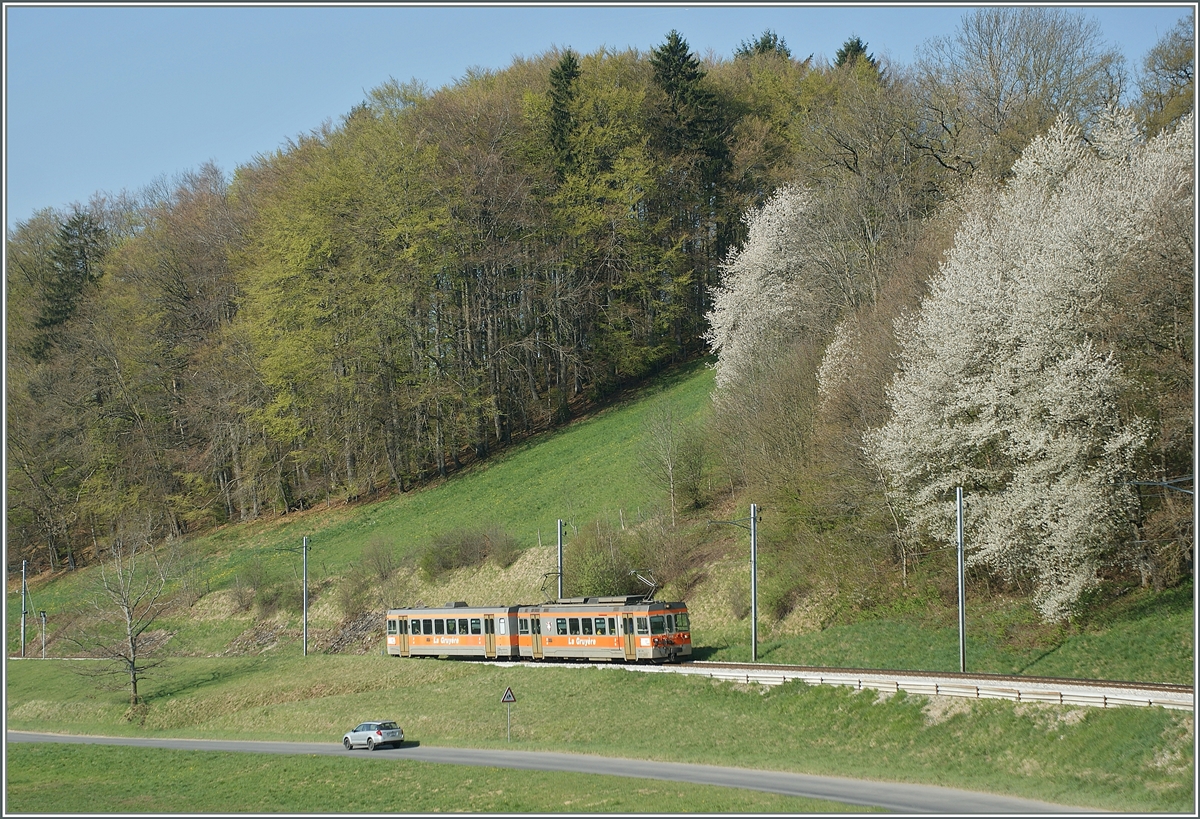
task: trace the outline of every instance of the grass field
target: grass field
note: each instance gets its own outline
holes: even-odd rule
[[[8,810],[13,813],[176,813],[185,805],[188,813],[416,813],[449,812],[490,813],[733,813],[738,814],[864,812],[870,808],[729,788],[583,774],[535,772],[432,764],[422,762],[301,755],[281,759],[278,755],[19,743],[8,747]]]
[[[1142,604],[1112,611],[1106,621],[1073,628],[1046,627],[1038,622],[1028,600],[1008,599],[993,600],[977,613],[968,605],[966,655],[968,672],[1192,684],[1195,678],[1193,588],[1191,583],[1161,592],[1141,591],[1134,595]],[[916,617],[867,618],[800,635],[764,640],[758,651],[760,661],[785,664],[946,671],[959,671],[959,626]],[[714,649],[709,658],[749,661],[748,635],[732,645]]]
[[[344,731],[370,714],[397,718],[410,739],[426,745],[560,751],[935,784],[1111,810],[1190,811],[1194,797],[1193,715],[1153,708],[1098,709],[895,695],[792,683],[767,689],[692,677],[577,667],[498,668],[458,662],[363,656],[270,657],[180,659],[147,686],[147,705],[132,713],[122,692],[99,692],[91,681],[70,672],[69,661],[10,661],[8,667],[8,725],[9,729],[131,736],[262,739],[336,742]],[[508,686],[519,698],[512,711],[512,741],[507,741],[506,709],[498,701]],[[141,788],[131,772],[112,770],[133,792]],[[287,761],[262,761],[265,766],[284,766]]]
[[[556,432],[537,437],[433,486],[370,503],[322,506],[278,519],[228,527],[186,541],[194,602],[157,622],[169,636],[163,673],[144,682],[145,705],[130,711],[125,690],[102,691],[63,660],[7,662],[7,721],[13,729],[96,734],[332,741],[361,719],[384,714],[400,719],[409,735],[425,744],[565,751],[939,784],[1104,809],[1189,812],[1194,805],[1193,716],[1143,707],[1105,710],[862,693],[792,684],[769,690],[692,679],[565,667],[501,670],[448,662],[394,660],[379,656],[380,643],[365,639],[352,654],[324,654],[319,646],[346,623],[335,594],[341,578],[371,542],[382,542],[410,561],[438,534],[467,527],[502,526],[526,551],[510,568],[466,569],[429,582],[408,567],[374,586],[371,608],[466,599],[474,604],[539,601],[545,572],[554,568],[555,520],[566,520],[568,536],[594,520],[637,522],[667,503],[639,470],[637,454],[647,422],[664,404],[680,419],[699,418],[708,410],[713,373],[696,364],[633,399]],[[1194,590],[1190,584],[1161,592],[1133,589],[1090,619],[1062,626],[1043,625],[1025,599],[967,593],[967,670],[1194,684]],[[255,759],[239,774],[237,760],[212,763],[229,769],[229,792],[246,794],[234,807],[185,764],[155,767],[165,753],[128,750],[122,759],[93,748],[39,750],[9,747],[9,797],[42,801],[49,797],[37,770],[52,770],[65,791],[90,787],[95,771],[108,768],[113,783],[108,811],[158,812],[162,804],[138,782],[161,780],[164,794],[191,795],[214,810],[315,811],[350,790],[334,760]],[[924,670],[958,670],[957,613],[930,591],[941,580],[912,573],[910,598],[821,625],[760,619],[759,659],[767,662]],[[746,503],[727,500],[693,514],[689,524],[720,555],[687,594],[699,658],[749,660],[751,626],[732,612],[728,587],[749,581],[745,533],[732,527],[705,527],[705,518],[744,516]],[[605,802],[605,783],[545,774],[540,795],[513,796],[513,774],[478,771],[472,780],[495,797],[472,811],[688,811],[668,785],[624,783],[648,801]],[[300,556],[287,551],[310,537],[311,632],[316,650],[301,658],[301,617],[295,599],[274,612],[231,606],[232,587],[257,569],[296,592],[299,588]],[[77,653],[61,635],[81,613],[80,603],[91,569],[32,581],[30,611],[48,611],[50,658]],[[722,792],[704,798],[713,812],[809,810],[759,795]],[[451,773],[430,765],[420,811],[456,810]],[[296,802],[279,808],[246,790],[263,777],[291,782]],[[20,586],[10,578],[7,630],[10,656],[19,648]],[[511,745],[505,743],[500,694],[510,684],[518,694]],[[30,617],[28,657],[40,654],[38,622]]]

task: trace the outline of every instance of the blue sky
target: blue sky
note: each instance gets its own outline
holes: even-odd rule
[[[816,4],[593,4],[587,5],[397,4],[258,6],[229,4],[136,6],[4,4],[5,222],[8,229],[40,209],[86,202],[96,192],[136,191],[158,178],[171,178],[211,160],[227,173],[330,119],[335,122],[388,78],[421,80],[434,89],[453,83],[472,67],[503,69],[517,56],[532,57],[559,45],[587,54],[602,47],[652,49],[676,28],[696,53],[729,57],[738,44],[771,29],[784,38],[794,55],[830,58],[851,35],[863,38],[871,52],[908,65],[922,42],[951,32],[972,5]],[[1124,51],[1132,72],[1155,42],[1193,8],[1190,4],[1136,5],[1078,5],[1072,6],[1098,20],[1104,40]]]

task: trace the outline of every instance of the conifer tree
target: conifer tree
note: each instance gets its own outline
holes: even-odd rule
[[[581,71],[577,57],[572,50],[567,49],[558,63],[550,72],[550,142],[555,152],[556,160],[555,170],[560,183],[565,174],[571,170],[573,163],[570,140],[573,127],[572,105],[576,95],[576,83]]]
[[[756,55],[769,54],[778,54],[790,59],[791,53],[784,39],[772,30],[768,29],[761,34],[757,40],[743,40],[734,51],[735,58],[745,58]]]
[[[846,40],[836,53],[834,63],[835,67],[840,68],[853,64],[860,60],[864,61],[878,71],[879,64],[875,57],[867,52],[867,44],[856,35]]]
[[[107,238],[105,230],[93,215],[77,208],[60,226],[51,254],[52,274],[42,298],[42,310],[35,323],[38,336],[35,346],[35,356],[44,356],[54,342],[56,330],[74,315],[84,289],[99,278],[102,272],[101,262],[106,251]]]

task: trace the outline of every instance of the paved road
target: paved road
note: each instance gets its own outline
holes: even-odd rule
[[[574,772],[675,781],[742,788],[788,795],[823,799],[855,805],[880,807],[904,813],[934,813],[956,815],[968,813],[1003,814],[1089,813],[1093,811],[1018,798],[931,786],[855,780],[846,778],[690,764],[624,759],[561,753],[431,747],[409,742],[399,749],[359,750],[348,753],[376,758],[529,770]],[[338,743],[320,743],[105,737],[32,733],[8,731],[7,742],[57,742],[198,750],[267,753],[349,755]]]

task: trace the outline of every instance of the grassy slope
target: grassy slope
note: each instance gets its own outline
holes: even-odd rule
[[[1040,623],[1028,600],[1000,598],[979,603],[968,600],[966,626],[967,671],[1038,676],[1194,684],[1194,649],[1193,584],[1159,593],[1141,591],[1130,595],[1132,605],[1111,605],[1101,621],[1075,626],[1050,627]],[[959,636],[955,610],[944,610],[909,616],[894,615],[870,617],[808,633],[765,640],[758,651],[762,661],[805,665],[959,671]],[[748,660],[747,644],[714,650],[711,657]]]
[[[342,618],[332,586],[369,543],[380,540],[411,559],[436,534],[456,529],[500,525],[528,549],[525,559],[510,571],[468,572],[441,584],[426,584],[404,570],[376,588],[375,607],[463,599],[476,604],[539,600],[545,573],[554,570],[555,519],[564,518],[568,534],[600,517],[617,524],[641,519],[666,501],[637,468],[639,447],[647,420],[666,403],[681,420],[698,418],[708,411],[713,371],[695,364],[630,400],[564,429],[535,438],[432,487],[371,503],[315,509],[274,520],[227,527],[189,541],[186,548],[197,557],[192,581],[201,591],[216,592],[163,624],[174,633],[170,648],[187,654],[219,654],[263,619],[250,612],[235,612],[221,595],[258,560],[272,577],[296,592],[300,568],[298,554],[280,551],[310,537],[311,635],[331,634]],[[1194,676],[1194,613],[1191,585],[1159,594],[1135,592],[1082,628],[1059,629],[1042,626],[1026,600],[997,598],[979,601],[968,591],[967,669],[988,672],[1192,683]],[[906,600],[825,628],[760,620],[760,659],[814,665],[949,670],[958,669],[957,614],[929,589],[933,581],[917,577]],[[703,528],[706,517],[740,517],[746,504],[738,502],[725,508],[700,510],[689,524],[730,556],[709,569],[707,582],[688,592],[703,657],[749,660],[749,620],[732,617],[727,588],[749,583],[744,534],[732,527]],[[83,571],[32,584],[32,610],[48,610],[50,654],[70,655],[71,645],[57,640],[90,573]],[[274,640],[286,646],[300,637],[300,620],[294,598],[291,609],[274,618]],[[19,646],[20,589],[9,581],[8,651],[15,654]],[[39,624],[30,617],[28,654],[38,654]]]
[[[667,499],[649,485],[638,465],[639,443],[648,418],[665,402],[682,421],[706,411],[713,382],[713,372],[699,363],[670,376],[627,401],[606,408],[566,428],[534,438],[431,487],[370,503],[323,506],[271,520],[228,526],[188,540],[186,549],[201,562],[197,571],[208,591],[229,588],[239,573],[244,577],[251,561],[261,559],[275,576],[291,578],[300,571],[299,555],[278,550],[298,548],[306,535],[310,540],[310,581],[315,585],[344,571],[373,539],[381,539],[402,556],[414,554],[440,532],[499,525],[525,547],[555,542],[556,519],[564,519],[569,531],[599,518],[631,521],[648,516]],[[90,575],[86,571],[31,584],[35,609],[47,609],[52,630],[56,614],[70,609]],[[9,579],[8,649],[11,654],[19,644],[20,588]]]
[[[98,692],[90,680],[67,671],[70,661],[9,661],[8,720],[9,728],[120,735],[332,741],[367,714],[394,717],[404,725],[408,739],[426,745],[549,750],[927,783],[1030,797],[1065,804],[1125,810],[1189,810],[1193,797],[1192,714],[1155,708],[1102,709],[898,695],[885,698],[871,692],[793,683],[770,689],[681,676],[573,666],[500,668],[458,662],[339,655],[180,659],[146,685],[146,706],[130,714],[123,692]],[[512,743],[507,742],[506,712],[499,699],[507,686],[518,696],[512,711]]]
[[[254,558],[264,560],[279,577],[298,581],[299,559],[276,549],[296,546],[305,534],[312,539],[310,578],[317,592],[309,622],[316,634],[337,627],[340,616],[328,586],[374,538],[382,538],[402,553],[413,554],[440,530],[501,524],[529,549],[523,559],[506,572],[464,572],[438,585],[420,584],[403,571],[379,589],[384,605],[464,599],[477,603],[539,599],[542,574],[553,567],[554,519],[581,526],[596,518],[635,520],[663,500],[637,470],[637,446],[646,421],[660,402],[669,402],[678,417],[706,412],[712,373],[695,366],[637,400],[527,443],[431,488],[369,504],[320,508],[277,520],[223,528],[188,544],[199,559],[195,574],[209,593],[188,611],[163,623],[176,633],[169,645],[177,653],[216,655],[263,623],[260,615],[230,610],[221,593]],[[1191,770],[1191,717],[1149,709],[1034,718],[1005,703],[971,703],[952,729],[923,725],[919,719],[899,715],[865,708],[847,692],[792,692],[805,708],[753,715],[688,709],[695,717],[751,737],[782,723],[789,736],[776,740],[795,769],[958,784],[1064,801],[1063,794],[1090,794],[1088,804],[1116,806],[1143,804],[1131,796],[1143,781],[1156,793],[1154,808],[1190,801],[1178,769]],[[179,661],[143,725],[126,721],[120,693],[96,695],[75,679],[55,697],[55,683],[20,663],[10,666],[8,715],[14,727],[54,728],[68,707],[73,731],[110,733],[168,729],[184,735],[199,730],[237,735],[249,725],[205,719],[206,710],[266,714],[295,722],[282,736],[324,738],[377,700],[361,691],[342,692],[343,679],[357,679],[379,658],[310,656],[304,669],[318,669],[306,690],[273,703],[242,701],[253,692],[270,691],[296,671],[290,663],[298,653],[299,613],[292,610],[276,618],[275,642],[245,644],[244,651],[274,647],[259,658]],[[968,598],[968,669],[1068,676],[1194,682],[1194,621],[1191,586],[1157,595],[1133,593],[1086,627],[1060,630],[1039,626],[1025,601],[991,600],[984,606]],[[957,670],[957,631],[954,611],[927,597],[820,630],[760,623],[760,659],[801,664]],[[743,534],[729,527],[714,527],[705,537],[725,539],[730,556],[709,570],[709,579],[688,594],[702,652],[717,658],[749,659],[749,621],[733,619],[723,587],[748,580]],[[1055,724],[1093,726],[1071,745],[1096,752],[1025,761],[1020,773],[996,774],[991,765],[973,772],[953,760],[992,752],[971,748],[966,736],[979,728],[1015,759],[1038,719]],[[594,731],[545,726],[520,741],[536,746],[676,758],[658,742],[649,747],[631,737],[596,745]],[[51,625],[50,655],[71,651],[55,639],[88,572],[33,583],[33,610],[47,609]],[[779,754],[701,741],[706,761],[778,767]],[[437,705],[432,699],[416,718],[433,719],[418,728],[445,744],[481,742],[475,728],[458,733],[436,719]],[[19,588],[9,583],[9,652],[18,648]],[[1120,784],[1089,790],[1082,780],[1120,767]],[[454,698],[474,695],[460,682],[437,681],[430,691]],[[738,517],[745,509],[732,506],[699,512],[698,527],[708,517]],[[609,693],[618,701],[643,695],[626,687]],[[20,688],[25,674],[33,673],[40,694]],[[884,765],[870,761],[885,736],[887,751]],[[674,736],[675,726],[663,724],[646,736]],[[29,655],[38,653],[36,623],[31,620]],[[394,691],[425,681],[405,678]],[[686,689],[671,695],[693,697],[697,692]],[[571,694],[587,700],[589,687]],[[1050,773],[1062,763],[1067,774]]]

